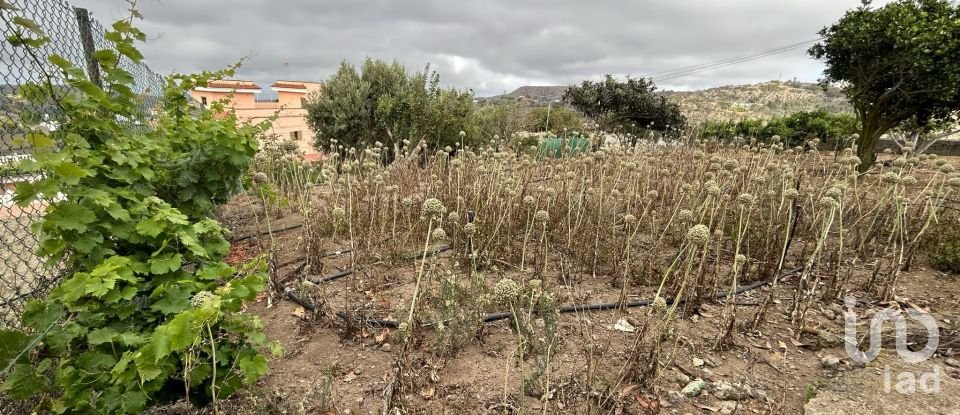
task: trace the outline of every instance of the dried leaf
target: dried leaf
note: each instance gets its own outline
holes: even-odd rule
[[[787,348],[787,345],[781,340],[777,340],[779,348],[785,350],[786,352]]]
[[[620,391],[620,395],[622,396],[626,396],[632,392],[634,390],[640,386],[637,384],[630,384],[625,387]]]
[[[306,314],[305,308],[301,307],[297,307],[291,314],[296,317],[299,318],[304,318]]]
[[[421,397],[428,400],[432,398],[435,394],[435,390],[434,386],[429,388],[425,389],[420,392]]]
[[[706,405],[695,403],[693,405],[701,409],[706,410],[713,412],[717,412],[721,409],[718,407],[714,407]]]

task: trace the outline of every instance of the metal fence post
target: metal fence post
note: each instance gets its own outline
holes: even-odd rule
[[[74,9],[78,24],[80,38],[84,56],[86,63],[88,76],[91,81],[98,86],[102,87],[102,85],[98,63],[94,55],[95,49],[92,34],[89,13],[87,9],[74,7]]]

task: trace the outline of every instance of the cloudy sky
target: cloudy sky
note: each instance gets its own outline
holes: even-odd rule
[[[804,46],[779,54],[682,76],[655,75],[673,70],[752,54],[816,39],[816,31],[838,19],[845,10],[858,6],[860,0],[648,0],[644,1],[516,0],[480,0],[468,1],[434,0],[399,1],[383,0],[141,0],[138,6],[145,19],[139,24],[149,37],[142,49],[150,66],[160,73],[193,71],[220,68],[245,56],[250,58],[238,75],[266,86],[276,79],[323,80],[344,60],[356,63],[368,57],[399,60],[410,70],[422,68],[428,61],[440,73],[443,84],[472,89],[480,96],[499,94],[523,85],[558,85],[599,78],[602,74],[652,76],[661,89],[691,89],[783,79],[816,80],[823,66],[806,56]],[[88,8],[104,24],[125,15],[126,4],[120,0],[71,0],[75,6]]]

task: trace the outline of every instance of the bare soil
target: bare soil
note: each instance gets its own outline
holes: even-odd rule
[[[896,303],[861,302],[847,310],[840,301],[815,303],[807,325],[798,331],[788,317],[795,279],[787,275],[776,287],[766,286],[737,296],[738,320],[749,321],[767,292],[773,291],[774,305],[757,331],[739,327],[734,346],[720,352],[712,349],[720,332],[722,305],[714,301],[694,310],[686,308],[664,346],[660,361],[673,363],[663,368],[653,387],[639,387],[637,379],[617,382],[638,335],[613,328],[621,320],[640,328],[648,319],[649,308],[562,314],[559,318],[560,339],[551,364],[549,390],[528,387],[520,397],[520,372],[530,375],[534,363],[516,364],[517,339],[510,319],[486,324],[466,346],[450,356],[431,349],[433,328],[425,328],[408,349],[391,328],[365,326],[348,331],[343,320],[329,314],[319,316],[279,294],[306,273],[318,277],[351,267],[347,242],[331,243],[322,270],[303,270],[304,240],[298,228],[266,234],[267,223],[250,219],[258,204],[240,197],[224,210],[222,220],[234,229],[234,261],[245,260],[261,252],[272,252],[277,292],[249,306],[248,312],[261,316],[268,336],[283,343],[285,355],[270,362],[270,373],[252,390],[225,402],[223,408],[236,413],[292,413],[353,414],[384,413],[387,399],[401,381],[400,398],[407,413],[519,413],[522,407],[526,413],[710,413],[795,414],[808,413],[850,415],[876,413],[956,413],[957,382],[960,372],[952,355],[960,353],[960,286],[957,275],[944,274],[917,264],[902,275]],[[852,361],[843,349],[843,312],[855,312],[863,333],[871,315],[886,307],[915,308],[929,312],[940,325],[940,346],[934,359],[914,365],[899,360],[893,347],[891,323],[880,359],[865,366]],[[416,262],[384,258],[358,266],[356,274],[313,288],[312,300],[327,299],[324,310],[352,312],[358,310],[370,317],[393,319],[405,317],[416,276]],[[570,280],[544,280],[544,285],[556,288],[562,304],[616,302],[620,293],[611,276],[572,275]],[[883,390],[883,368],[889,366],[895,371],[929,371],[935,366],[941,369],[943,398]],[[677,392],[698,377],[711,385],[695,398]],[[504,276],[522,277],[505,265],[503,269],[487,270],[484,276],[491,285]],[[268,223],[271,230],[295,226],[302,218],[282,215]],[[853,287],[870,275],[873,263],[854,264]],[[742,386],[740,399],[731,399],[716,388],[724,382]],[[656,285],[633,287],[630,298],[652,298]],[[885,402],[900,402],[897,410],[880,410]],[[593,373],[602,381],[586,384],[586,373]],[[441,261],[455,261],[449,251],[441,254]],[[858,298],[869,299],[869,294],[853,292]],[[401,360],[402,348],[409,351]]]

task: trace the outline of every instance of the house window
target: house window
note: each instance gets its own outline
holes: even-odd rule
[[[301,131],[297,130],[299,131],[292,131],[290,134],[290,138],[293,140],[298,141],[302,138]]]
[[[201,105],[204,107],[208,106],[207,105],[207,97],[203,96],[201,98]]]

